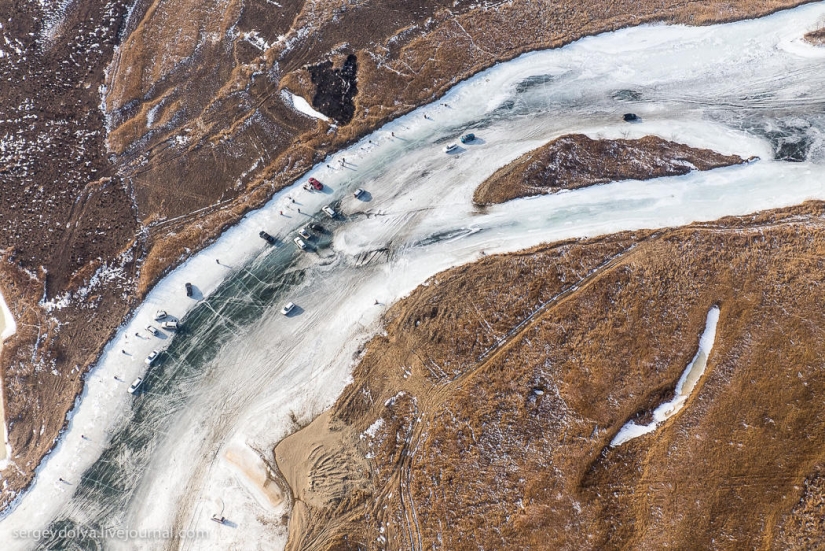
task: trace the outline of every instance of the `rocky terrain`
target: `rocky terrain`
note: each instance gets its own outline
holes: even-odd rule
[[[45,0],[38,2],[7,2],[0,6],[0,112],[1,239],[3,292],[18,323],[18,333],[4,345],[2,362],[6,412],[12,455],[12,465],[3,471],[2,506],[31,481],[34,468],[55,442],[90,366],[129,310],[165,272],[326,155],[385,121],[437,97],[456,82],[496,62],[535,48],[559,46],[586,35],[652,20],[701,24],[761,15],[804,2],[798,0],[635,3],[569,2],[548,6],[524,0],[497,2],[396,1],[375,3],[182,0],[111,0],[106,2]],[[287,93],[299,94],[333,119],[326,123],[295,111]]]
[[[288,549],[518,549],[814,548],[821,544],[825,432],[815,420],[824,414],[819,396],[825,389],[821,303],[825,298],[821,277],[825,253],[825,203],[807,203],[799,207],[669,230],[627,233],[596,239],[558,243],[515,254],[491,257],[437,275],[387,312],[386,334],[371,340],[350,384],[331,410],[275,447],[275,458],[296,499]],[[651,433],[613,448],[610,442],[628,420],[645,421],[653,407],[672,396],[677,380],[696,352],[707,313],[716,304],[722,310],[707,369],[682,411]]]
[[[473,199],[475,203],[482,205],[501,203],[512,199],[578,188],[625,179],[643,180],[666,176],[682,175],[694,170],[706,170],[746,162],[737,155],[726,156],[707,149],[694,148],[653,136],[647,136],[640,139],[592,139],[584,135],[576,134],[561,137],[524,155],[498,170],[476,189]]]

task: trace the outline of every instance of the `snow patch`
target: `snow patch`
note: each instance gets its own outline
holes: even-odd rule
[[[4,341],[16,333],[17,326],[10,310],[1,292],[0,294],[0,312],[3,318],[2,323],[2,331],[0,331],[0,341]]]
[[[367,437],[371,438],[375,438],[377,431],[381,429],[384,424],[384,419],[379,417],[376,421],[361,434],[361,439],[367,438]]]
[[[705,329],[700,339],[698,351],[686,368],[677,383],[674,398],[662,404],[655,409],[653,415],[653,421],[647,425],[637,425],[631,421],[625,424],[610,443],[610,447],[615,447],[635,438],[651,432],[660,424],[674,416],[683,408],[686,401],[695,388],[698,381],[704,373],[709,355],[713,345],[720,311],[717,305],[708,312]]]
[[[296,110],[311,117],[329,122],[330,120],[328,117],[317,111],[302,97],[294,94],[287,90],[283,90],[282,96],[286,104],[292,107]]]

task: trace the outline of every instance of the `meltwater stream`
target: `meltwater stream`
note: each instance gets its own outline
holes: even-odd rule
[[[169,277],[196,283],[213,270],[224,270],[230,277],[195,306],[184,319],[186,330],[172,339],[159,366],[147,374],[145,393],[130,402],[120,388],[108,402],[97,397],[116,383],[96,378],[73,415],[79,420],[95,407],[112,414],[96,417],[101,435],[92,442],[79,441],[69,429],[61,446],[40,470],[34,486],[0,523],[0,538],[9,548],[86,549],[113,548],[282,548],[287,534],[281,516],[289,513],[286,502],[264,496],[246,470],[227,460],[227,450],[245,450],[264,465],[277,441],[331,404],[344,387],[363,342],[380,330],[380,317],[387,306],[442,269],[476,259],[485,252],[506,252],[560,239],[689,223],[825,198],[822,161],[825,102],[825,51],[804,44],[799,38],[825,19],[825,5],[818,3],[753,21],[701,28],[645,26],[585,39],[562,49],[532,53],[490,69],[455,87],[443,98],[393,122],[315,168],[310,174],[328,185],[328,197],[289,189]],[[649,134],[762,160],[753,164],[644,182],[620,182],[478,210],[471,205],[472,190],[500,166],[555,137],[572,131],[607,137],[639,137]],[[325,201],[338,200],[345,216],[327,225],[318,252],[300,253],[291,246],[291,231],[308,219],[291,209],[285,217],[276,214],[290,207],[289,195],[313,213]],[[171,538],[165,533],[136,542],[98,531],[107,529],[190,530],[201,539]],[[444,155],[441,145],[470,129],[481,138],[453,155]],[[226,267],[213,256],[220,250],[249,250],[243,263]],[[44,540],[11,538],[12,531],[48,527],[55,531]],[[262,226],[286,243],[264,252],[255,234]],[[104,373],[123,358],[107,354],[90,377]],[[286,299],[300,307],[287,319],[277,312]],[[621,123],[621,114],[630,110],[642,116],[640,124]],[[369,191],[368,200],[358,202],[348,193],[357,186]],[[209,519],[219,512],[232,523],[220,526]],[[75,529],[72,539],[59,529]]]

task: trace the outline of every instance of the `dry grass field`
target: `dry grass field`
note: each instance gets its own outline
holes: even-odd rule
[[[822,544],[823,481],[825,393],[825,315],[819,305],[825,301],[825,203],[807,203],[800,207],[656,232],[639,232],[542,246],[517,254],[496,256],[437,275],[387,312],[386,334],[370,341],[352,382],[329,412],[278,445],[274,454],[294,493],[297,514],[291,519],[289,549],[690,549],[816,548]],[[715,341],[705,374],[682,411],[652,433],[612,449],[609,443],[626,421],[643,418],[673,392],[676,382],[696,351],[708,310],[715,304],[722,309]]]

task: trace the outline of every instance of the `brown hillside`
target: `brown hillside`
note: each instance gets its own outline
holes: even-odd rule
[[[437,275],[388,312],[386,335],[372,340],[353,380],[331,411],[275,447],[276,460],[295,491],[296,513],[291,520],[289,549],[703,549],[804,548],[821,538],[822,468],[825,457],[825,407],[819,398],[825,391],[824,288],[821,275],[825,266],[825,203],[809,203],[796,208],[675,229],[543,246],[523,253],[493,257]],[[608,444],[626,421],[642,417],[669,395],[696,350],[708,310],[716,303],[722,312],[706,372],[682,412],[653,432],[614,449]]]

